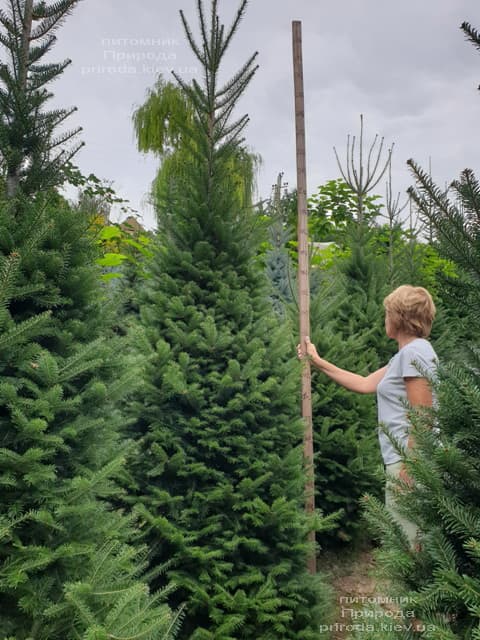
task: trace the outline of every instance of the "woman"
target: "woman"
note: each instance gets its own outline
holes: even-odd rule
[[[319,356],[315,347],[307,336],[304,347],[298,345],[297,350],[299,358],[308,355],[314,365],[334,381],[348,389],[360,393],[377,393],[378,421],[384,425],[391,436],[402,444],[407,450],[413,447],[413,440],[409,435],[410,424],[407,415],[407,406],[432,406],[432,393],[428,379],[435,376],[438,360],[435,352],[427,338],[430,333],[436,310],[430,294],[425,288],[406,285],[398,287],[384,299],[386,335],[398,343],[398,352],[392,357],[387,365],[365,377],[339,368]],[[378,435],[387,478],[385,496],[386,507],[404,530],[411,546],[415,547],[416,526],[397,512],[391,485],[388,480],[390,476],[399,477],[411,486],[412,481],[407,474],[401,455],[398,454],[387,435],[379,428]]]

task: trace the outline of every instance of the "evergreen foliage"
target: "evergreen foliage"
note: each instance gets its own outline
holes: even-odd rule
[[[429,220],[435,235],[434,249],[454,268],[438,268],[435,275],[438,282],[438,293],[440,300],[443,329],[447,339],[443,352],[447,357],[457,357],[462,353],[467,357],[466,348],[469,343],[476,341],[480,327],[480,301],[476,292],[478,287],[479,275],[477,262],[480,194],[478,182],[472,170],[467,169],[462,172],[460,179],[452,182],[449,194],[435,185],[430,176],[412,161],[408,161],[418,185],[417,189],[412,191],[412,195],[423,215]]]
[[[343,368],[366,375],[385,365],[394,353],[395,344],[385,336],[383,299],[395,286],[410,281],[423,285],[422,269],[427,262],[418,253],[417,243],[411,243],[415,261],[409,261],[404,246],[410,241],[402,229],[396,230],[393,250],[395,269],[392,274],[389,268],[392,254],[390,250],[391,235],[385,227],[377,224],[381,206],[379,195],[368,195],[363,199],[364,223],[358,224],[355,219],[355,192],[341,180],[332,180],[319,187],[315,195],[309,199],[309,234],[313,241],[336,239],[328,251],[312,252],[310,275],[312,297],[310,310],[312,339],[322,356]],[[366,491],[380,497],[383,490],[382,462],[378,442],[375,397],[355,394],[330,381],[321,374],[315,373],[313,379],[313,404],[316,475],[316,503],[324,513],[336,518],[336,528],[322,534],[322,546],[334,546],[361,540],[365,533],[361,518],[360,497]],[[272,283],[274,308],[295,328],[298,324],[296,303],[292,296],[296,291],[294,265],[290,264],[286,247],[291,244],[296,215],[294,194],[286,192],[280,196],[278,185],[266,211],[274,221],[269,249],[265,256],[267,272]]]
[[[478,445],[479,385],[478,366],[480,359],[476,353],[476,362],[469,366],[451,363],[441,370],[441,381],[437,389],[439,406],[434,423],[430,411],[413,417],[413,433],[416,444],[414,452],[406,461],[408,474],[414,479],[416,485],[410,490],[404,483],[398,482],[398,504],[407,517],[417,523],[420,531],[420,545],[417,552],[412,552],[402,531],[385,510],[383,505],[370,496],[365,497],[366,517],[382,543],[378,558],[386,575],[392,580],[396,593],[409,599],[418,619],[428,628],[423,637],[431,639],[441,638],[448,632],[452,638],[475,637],[470,635],[479,624],[479,599],[480,587],[477,550],[479,538],[480,471],[476,451]]]
[[[373,232],[365,226],[349,225],[342,241],[349,251],[344,258],[337,257],[333,266],[323,272],[318,291],[312,298],[311,311],[311,338],[321,355],[341,368],[366,375],[385,365],[393,354],[395,345],[385,336],[383,300],[389,289],[387,263],[386,257],[374,255],[370,243]],[[336,530],[324,535],[325,544],[336,544],[360,539],[363,528],[360,509],[360,497],[366,491],[381,496],[382,480],[378,472],[382,463],[378,444],[376,403],[374,396],[355,394],[332,382],[318,372],[313,379],[313,402],[316,481],[316,503],[325,514],[334,513],[338,508],[343,511]]]
[[[437,294],[437,271],[454,276],[453,262],[439,257],[435,247],[420,244],[412,227],[406,230],[398,224],[391,227],[381,224],[379,218],[382,207],[379,195],[369,195],[363,199],[364,223],[358,224],[355,219],[355,192],[341,180],[334,180],[320,186],[310,200],[309,231],[312,240],[335,240],[328,250],[312,251],[311,268],[311,337],[322,356],[344,369],[367,375],[386,364],[395,351],[395,343],[385,336],[383,298],[395,287],[406,282],[427,287]],[[330,381],[323,374],[313,373],[313,401],[316,477],[316,503],[323,512],[331,516],[338,515],[336,528],[322,534],[322,546],[334,546],[361,541],[366,534],[361,517],[360,497],[367,491],[381,499],[384,483],[382,462],[378,443],[377,410],[374,396],[355,394]],[[296,212],[294,194],[287,193],[271,200],[266,210],[275,222],[271,228],[273,233],[265,259],[268,274],[273,286],[273,304],[294,328],[298,324],[296,303],[290,292],[296,293],[294,266],[286,260],[286,247],[292,245]],[[440,306],[433,334],[434,343],[440,354],[447,352],[452,339],[452,332],[447,323],[447,312]]]
[[[205,84],[178,82],[193,109],[192,122],[184,121],[181,138],[186,149],[184,173],[187,177],[173,207],[157,201],[159,226],[154,255],[140,311],[151,351],[140,396],[134,410],[138,419],[131,432],[141,451],[130,467],[134,480],[130,498],[143,521],[144,538],[151,550],[150,566],[153,571],[171,557],[172,563],[165,575],[180,587],[169,602],[186,599],[186,619],[179,636],[196,640],[212,638],[266,640],[320,638],[318,626],[328,615],[328,598],[322,577],[307,574],[308,530],[329,526],[322,518],[309,519],[304,512],[303,426],[298,407],[300,370],[290,338],[271,309],[266,279],[257,256],[262,237],[256,216],[239,201],[232,161],[244,149],[241,134],[248,116],[231,119],[232,112],[255,71],[253,54],[232,78],[219,86],[219,66],[245,12],[247,1],[242,1],[231,26],[226,30],[217,17],[217,2],[212,1],[209,25],[201,0],[198,4],[201,38],[198,45],[182,12],[182,19],[188,40],[204,72]],[[164,584],[162,576],[151,580],[156,589]]]
[[[336,238],[343,248],[333,245],[335,257],[331,264],[325,264],[324,251],[318,256],[312,251],[310,272],[312,339],[321,353],[339,366],[361,373],[368,373],[381,366],[382,360],[390,350],[384,335],[382,301],[386,291],[385,260],[375,256],[372,247],[375,232],[365,228],[363,240],[353,223],[351,211],[354,194],[342,181],[331,181],[318,189],[316,197],[312,201],[315,205],[309,216],[310,237],[319,240]],[[331,382],[320,374],[313,374],[313,397],[316,503],[323,513],[330,515],[336,526],[321,534],[322,547],[361,541],[363,524],[360,517],[360,497],[366,490],[380,495],[382,482],[376,471],[381,462],[376,431],[375,398],[354,394]],[[295,201],[289,192],[280,195],[280,183],[276,184],[274,195],[266,209],[273,222],[270,228],[270,247],[265,256],[266,270],[273,287],[272,302],[277,313],[296,331],[298,316],[295,267],[287,249],[293,235]],[[378,198],[370,195],[366,208],[371,212],[369,203],[373,204]]]
[[[24,194],[34,194],[39,188],[43,189],[61,184],[64,180],[64,168],[83,143],[78,143],[69,148],[67,144],[74,140],[80,129],[58,132],[58,128],[77,108],[45,110],[46,104],[52,95],[45,86],[61,75],[71,61],[67,60],[60,63],[44,63],[43,59],[50,51],[56,39],[54,33],[80,0],[61,0],[51,3],[29,0],[7,0],[8,10],[0,9],[0,43],[7,51],[9,61],[0,63],[0,160],[5,170],[8,196],[13,197],[20,185]]]
[[[478,49],[480,49],[480,33],[469,23],[466,21],[462,23],[461,27],[467,39]]]
[[[282,319],[287,317],[287,306],[293,302],[296,289],[296,277],[288,249],[288,245],[292,237],[292,232],[289,225],[289,218],[291,199],[285,188],[282,194],[282,174],[278,175],[277,182],[274,186],[272,195],[263,213],[269,221],[268,230],[269,241],[264,257],[266,273],[271,285],[271,298],[274,310]]]
[[[72,137],[67,133],[54,138],[55,128],[71,113],[64,110],[44,112],[45,101],[51,96],[43,86],[61,73],[66,65],[37,64],[55,41],[52,33],[76,3],[68,0],[51,3],[26,1],[10,2],[10,15],[0,10],[1,42],[11,52],[11,64],[0,67],[0,77],[6,88],[1,89],[0,160],[7,187],[0,200],[0,429],[2,436],[0,455],[0,635],[11,640],[144,639],[171,639],[177,631],[182,614],[180,608],[174,616],[164,601],[166,593],[151,594],[141,575],[145,567],[145,549],[131,545],[134,534],[133,520],[110,505],[119,492],[118,479],[130,448],[122,439],[125,420],[118,407],[120,399],[134,391],[137,376],[130,360],[122,355],[124,343],[112,332],[116,309],[100,280],[99,253],[90,229],[91,218],[81,209],[73,209],[53,190],[71,170],[68,161],[74,151],[64,151],[63,144]]]
[[[158,597],[149,595],[145,584],[138,579],[139,552],[127,545],[133,534],[131,520],[109,507],[109,501],[119,493],[115,479],[121,473],[127,449],[120,436],[124,419],[116,407],[123,396],[134,390],[135,373],[120,355],[121,346],[109,330],[114,312],[101,285],[95,259],[97,252],[88,230],[88,221],[53,194],[20,200],[18,196],[0,205],[0,271],[2,275],[0,325],[0,427],[3,435],[0,462],[2,536],[0,542],[0,628],[4,637],[47,640],[118,635],[128,629],[133,637],[157,638],[173,621],[166,605],[157,606]],[[22,219],[15,218],[21,210]]]
[[[312,265],[312,278],[316,285],[312,293],[311,316],[311,337],[322,356],[344,369],[366,375],[385,365],[394,354],[397,345],[385,335],[383,299],[394,288],[405,283],[428,287],[435,292],[437,272],[452,273],[451,262],[440,258],[435,249],[419,243],[412,229],[405,230],[400,224],[388,225],[380,224],[381,202],[376,194],[365,197],[362,203],[364,209],[363,224],[356,223],[353,212],[359,208],[353,205],[356,195],[343,181],[330,181],[318,189],[314,202],[318,203],[315,215],[319,221],[311,220],[312,229],[328,230],[335,242],[330,253],[334,259],[325,259],[325,252],[320,252]],[[316,502],[325,514],[332,514],[337,509],[343,509],[337,529],[324,536],[324,544],[357,541],[366,535],[361,516],[361,497],[365,491],[380,498],[383,492],[384,476],[378,441],[377,410],[374,396],[359,395],[344,389],[319,373],[314,378],[314,426],[316,458]],[[447,352],[452,336],[444,308],[440,305],[433,338],[440,353]]]

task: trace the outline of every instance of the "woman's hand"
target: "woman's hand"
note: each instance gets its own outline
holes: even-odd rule
[[[303,348],[301,343],[299,344],[298,344],[296,348],[297,350],[297,358],[301,360],[305,358],[306,354],[304,348]]]
[[[303,359],[307,356],[313,359],[319,359],[318,353],[314,344],[310,342],[309,336],[305,336],[304,345],[300,344],[297,345],[297,355],[299,359]]]
[[[402,481],[406,483],[409,488],[413,487],[414,483],[413,479],[409,476],[406,470],[406,466],[403,462],[399,473],[399,477]]]

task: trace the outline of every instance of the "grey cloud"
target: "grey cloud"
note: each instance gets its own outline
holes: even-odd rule
[[[234,71],[258,48],[260,68],[237,109],[250,114],[251,121],[245,133],[249,145],[265,159],[259,178],[259,196],[266,197],[280,169],[292,187],[295,183],[295,161],[291,43],[291,20],[302,20],[306,101],[308,184],[310,193],[324,180],[339,176],[332,149],[333,144],[343,150],[347,133],[358,133],[359,113],[365,113],[367,138],[371,139],[377,131],[389,143],[395,140],[394,183],[402,191],[411,183],[404,161],[412,156],[426,166],[431,155],[434,176],[442,183],[452,179],[466,166],[480,170],[480,153],[475,137],[480,117],[480,55],[463,38],[458,25],[466,19],[480,27],[480,6],[477,0],[406,0],[394,3],[383,0],[340,0],[322,3],[312,0],[282,0],[278,2],[251,0],[244,21],[227,55],[224,77]],[[81,169],[114,180],[121,196],[131,199],[132,205],[144,214],[144,222],[152,228],[155,216],[143,202],[159,162],[154,157],[143,157],[136,149],[131,118],[134,106],[142,103],[147,88],[153,86],[159,71],[166,73],[173,67],[188,79],[198,66],[183,36],[178,10],[184,8],[193,28],[197,29],[195,0],[139,0],[136,4],[122,0],[84,0],[58,33],[59,42],[52,52],[52,59],[72,58],[74,62],[54,87],[56,105],[76,104],[80,109],[70,124],[84,124],[86,146],[77,159]],[[228,25],[237,6],[237,0],[220,0],[219,9]],[[147,47],[137,43],[139,39],[157,38],[165,44]],[[158,61],[131,58],[157,54]],[[111,45],[108,40],[128,39],[128,43]],[[121,71],[127,61],[136,72]]]

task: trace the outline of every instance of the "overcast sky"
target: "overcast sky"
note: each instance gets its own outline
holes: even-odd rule
[[[393,190],[404,191],[412,181],[405,163],[411,156],[427,169],[430,156],[433,175],[440,185],[453,179],[467,166],[480,172],[480,147],[478,137],[480,118],[480,54],[464,38],[459,26],[464,19],[480,29],[480,4],[478,0],[408,0],[397,2],[381,0],[250,0],[246,16],[226,55],[225,73],[234,71],[257,49],[260,68],[238,105],[238,114],[247,112],[251,119],[245,133],[249,146],[264,158],[258,180],[258,198],[267,198],[280,170],[292,189],[296,184],[291,27],[292,20],[302,20],[306,107],[307,185],[309,195],[327,179],[340,177],[333,151],[334,144],[343,157],[348,133],[358,134],[360,113],[364,114],[366,139],[371,141],[376,133],[384,137],[386,146],[394,142]],[[145,226],[154,228],[154,214],[148,203],[148,193],[159,163],[155,157],[137,152],[131,116],[161,72],[167,79],[172,68],[186,79],[202,75],[185,39],[178,12],[183,8],[196,34],[198,30],[196,0],[82,0],[57,34],[58,40],[51,59],[72,58],[72,64],[52,87],[57,105],[79,107],[69,124],[83,126],[86,145],[75,160],[83,171],[114,182],[118,195],[129,200]],[[229,25],[239,0],[218,0],[221,19]],[[383,182],[376,191],[384,194]],[[211,2],[203,0],[208,11]]]

